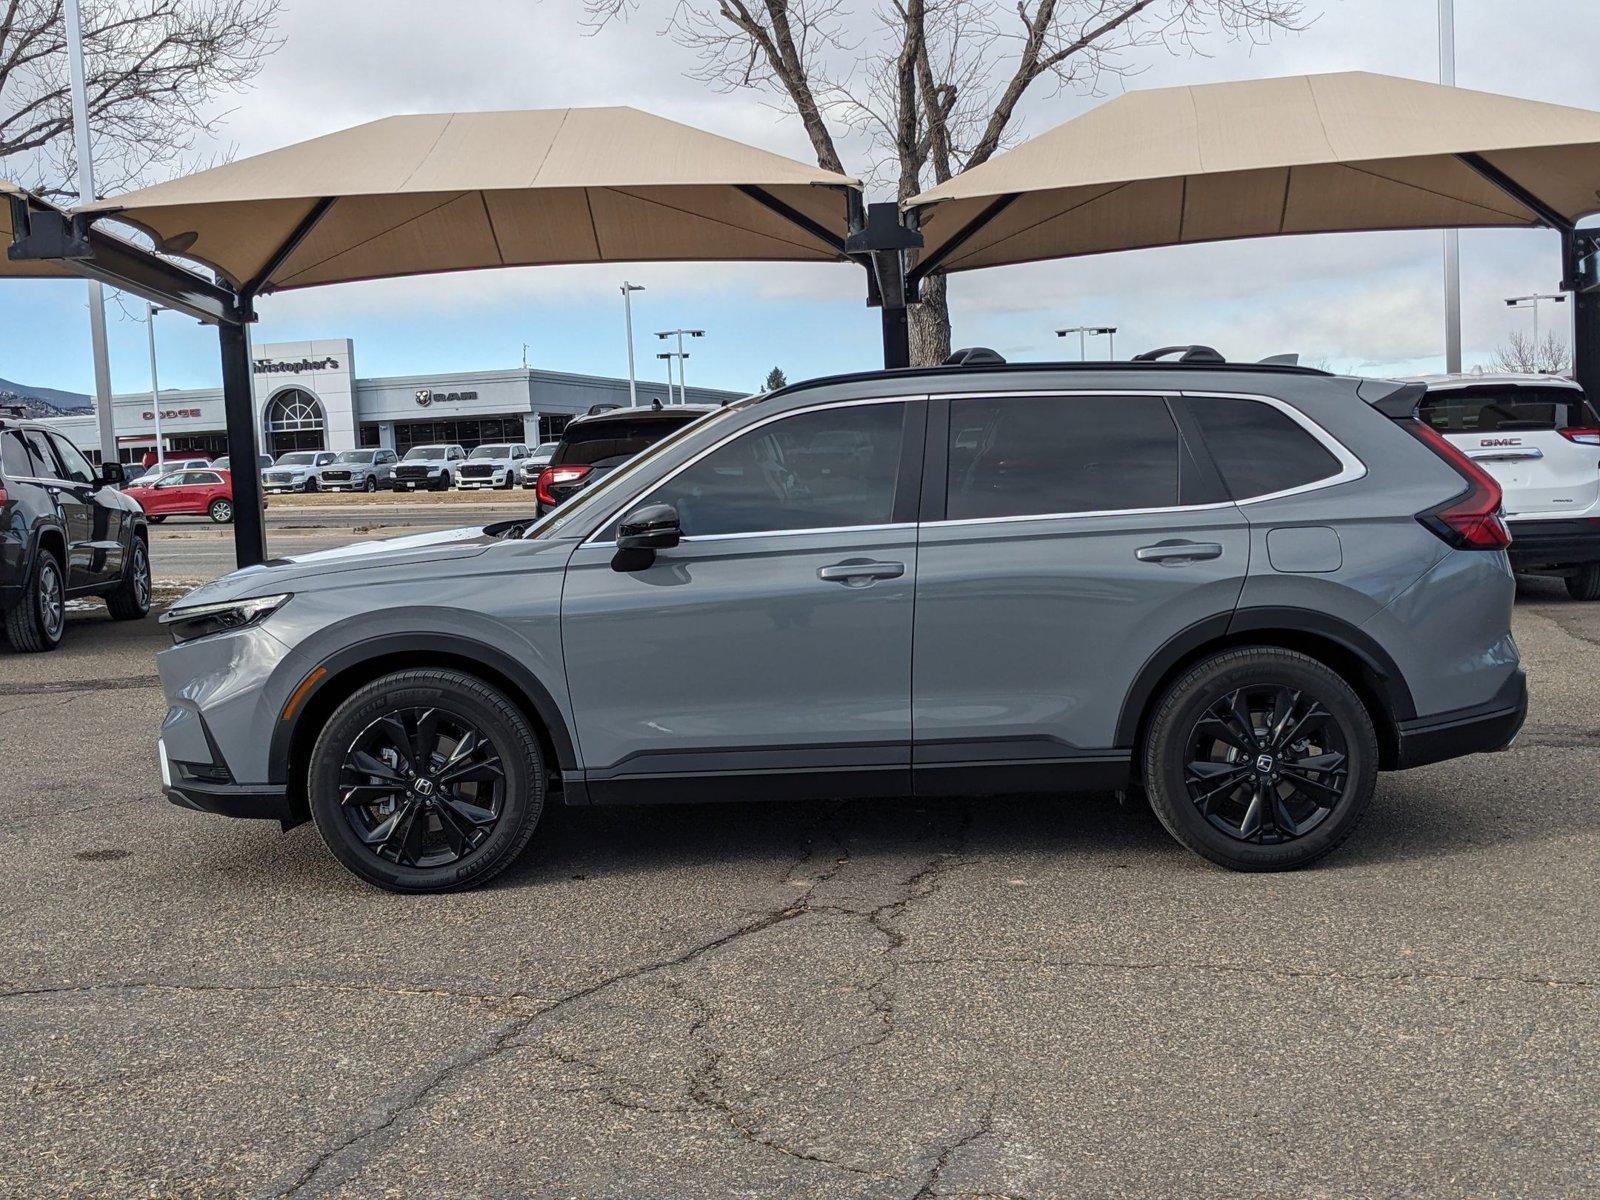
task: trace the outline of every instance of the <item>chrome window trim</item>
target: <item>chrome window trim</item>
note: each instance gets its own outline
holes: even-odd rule
[[[1238,506],[1252,505],[1307,493],[1344,484],[1365,477],[1368,471],[1364,462],[1328,431],[1295,407],[1277,398],[1261,394],[1241,392],[1185,391],[1176,393],[1183,397],[1241,399],[1263,403],[1285,414],[1334,456],[1341,468],[1337,474],[1287,489],[1256,495],[1233,501]]]
[[[755,531],[710,535],[689,535],[680,538],[680,545],[684,545],[763,538],[893,531],[898,530],[915,530],[919,525],[915,522],[904,522],[849,526],[808,528],[804,529]],[[609,541],[591,541],[583,544],[597,547],[614,548],[617,542]]]
[[[597,523],[581,541],[579,545],[616,546],[615,539],[597,540],[599,534],[610,528],[628,509],[650,492],[665,485],[702,459],[736,439],[772,423],[814,411],[890,403],[908,403],[930,399],[926,392],[910,395],[874,397],[843,401],[822,402],[771,414],[740,429],[732,431],[635,494]],[[744,538],[871,531],[898,528],[915,528],[915,522],[899,524],[872,523],[867,525],[749,532],[714,535],[689,535],[682,538],[680,544]]]

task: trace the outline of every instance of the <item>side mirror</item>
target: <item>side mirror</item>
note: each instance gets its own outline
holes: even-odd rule
[[[126,481],[126,471],[124,465],[120,462],[105,462],[101,468],[98,486],[122,487]]]
[[[618,529],[617,551],[612,560],[613,569],[626,572],[644,570],[654,562],[656,551],[676,547],[681,539],[680,521],[676,509],[669,504],[654,504],[639,509],[624,518]]]

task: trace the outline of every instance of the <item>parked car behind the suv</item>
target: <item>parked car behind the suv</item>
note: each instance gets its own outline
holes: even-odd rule
[[[272,455],[262,452],[257,455],[258,470],[264,471],[273,465]],[[223,456],[208,465],[225,470],[231,469],[231,461],[229,456]]]
[[[530,451],[528,458],[524,460],[519,469],[519,483],[523,489],[532,489],[536,487],[538,477],[542,469],[549,464],[556,450],[559,446],[559,441],[542,442]]]
[[[173,456],[160,463],[153,463],[127,479],[125,487],[150,486],[163,476],[182,470],[207,468],[216,465],[204,457],[191,457]]]
[[[292,451],[280,455],[271,468],[265,469],[262,474],[262,484],[266,492],[287,492],[300,491],[310,493],[318,490],[318,470],[334,462],[336,455],[333,451]]]
[[[169,704],[159,750],[169,797],[200,810],[316,823],[331,852],[366,880],[400,891],[460,887],[493,877],[526,845],[546,803],[1062,792],[1142,786],[1165,827],[1199,855],[1237,870],[1279,869],[1310,863],[1348,838],[1373,794],[1377,773],[1505,746],[1522,725],[1527,695],[1509,622],[1514,591],[1496,482],[1415,415],[1424,387],[1291,368],[1133,363],[1109,365],[959,366],[822,379],[736,402],[679,430],[542,520],[399,539],[256,566],[195,590],[163,616],[177,644],[157,657]]]
[[[396,491],[414,490],[426,487],[432,490],[449,490],[454,473],[466,459],[466,450],[457,443],[413,447],[407,451],[394,472],[394,487]]]
[[[151,522],[160,523],[174,515],[203,515],[220,524],[232,522],[234,514],[234,504],[231,472],[208,467],[171,472],[149,484],[131,485],[124,489],[125,494],[138,502]],[[263,497],[262,507],[267,506]]]
[[[53,650],[63,639],[68,598],[87,595],[102,595],[114,620],[142,619],[150,608],[151,584],[147,522],[137,503],[116,490],[126,477],[123,465],[111,462],[98,472],[66,437],[40,424],[0,419],[0,616],[9,644],[18,651]]]
[[[1514,570],[1561,575],[1574,599],[1600,600],[1600,422],[1580,386],[1569,379],[1542,375],[1486,374],[1427,377],[1428,394],[1420,407],[1423,419],[1492,475],[1503,488],[1507,519],[1513,538],[1509,557]]]
[[[480,445],[471,450],[466,461],[459,469],[456,486],[462,490],[501,488],[511,488],[515,482],[518,469],[529,456],[529,447],[522,443],[496,443]]]
[[[578,417],[568,423],[548,465],[540,471],[536,481],[536,505],[541,516],[583,489],[595,486],[627,461],[677,430],[716,410],[718,406],[699,404],[663,405],[657,400],[647,407],[622,407]]]
[[[338,452],[331,464],[318,468],[318,487],[330,491],[360,491],[369,493],[393,487],[395,468],[399,458],[394,450],[381,448],[364,448]]]

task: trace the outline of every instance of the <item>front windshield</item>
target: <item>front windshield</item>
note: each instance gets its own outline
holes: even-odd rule
[[[443,447],[417,447],[407,451],[403,461],[439,460],[444,458],[446,452]]]
[[[343,463],[358,463],[362,464],[371,463],[376,452],[371,450],[348,450],[337,454],[335,461]]]
[[[530,539],[547,538],[577,533],[576,529],[567,529],[579,509],[592,512],[608,503],[614,503],[631,490],[638,475],[659,456],[687,437],[701,435],[734,413],[763,398],[763,394],[756,394],[730,403],[682,426],[640,453],[592,489],[586,490],[566,504],[559,507],[528,528],[523,537]]]
[[[472,450],[469,456],[472,459],[496,459],[509,457],[510,449],[509,445],[482,445]]]
[[[549,456],[553,455],[560,442],[551,441],[542,443],[537,446],[535,453],[540,455]]]
[[[317,457],[315,452],[295,452],[285,454],[278,459],[276,466],[290,466],[313,465]]]

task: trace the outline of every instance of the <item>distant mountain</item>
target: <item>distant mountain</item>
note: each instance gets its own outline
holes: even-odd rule
[[[93,408],[89,395],[16,383],[0,377],[0,404],[22,404],[28,417],[54,416],[89,411]]]

